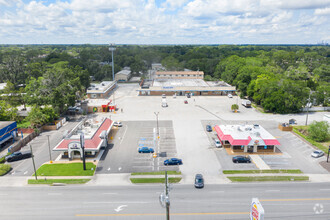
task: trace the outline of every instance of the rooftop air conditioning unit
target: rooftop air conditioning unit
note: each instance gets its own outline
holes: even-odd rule
[[[100,85],[105,86],[105,84],[103,83]]]

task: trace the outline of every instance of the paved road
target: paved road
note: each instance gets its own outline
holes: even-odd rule
[[[158,196],[163,190],[163,185],[152,185],[130,186],[125,187],[77,186],[52,187],[46,186],[32,186],[16,188],[10,187],[0,188],[0,194],[4,199],[0,200],[0,219],[13,220],[23,219],[27,220],[64,219],[165,219],[165,211],[158,202]],[[265,219],[330,219],[330,189],[329,184],[313,183],[270,183],[268,184],[244,184],[208,185],[203,189],[196,189],[191,185],[174,185],[170,193],[171,203],[170,211],[172,219],[248,219],[251,200],[254,196],[259,198],[265,210]]]

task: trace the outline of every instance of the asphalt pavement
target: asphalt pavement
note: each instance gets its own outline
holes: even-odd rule
[[[106,187],[102,186],[60,186],[52,187],[48,186],[8,187],[0,187],[0,194],[4,199],[0,200],[0,219],[15,220],[23,219],[27,220],[62,219],[66,220],[91,219],[165,219],[165,209],[159,204],[159,196],[164,190],[164,184],[151,185]],[[208,185],[206,180],[205,189],[196,189],[192,185],[170,185],[170,219],[248,219],[251,205],[252,198],[258,198],[265,211],[265,219],[330,219],[330,188],[328,183],[262,183],[215,185]]]

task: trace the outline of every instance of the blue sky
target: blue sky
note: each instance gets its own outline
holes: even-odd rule
[[[105,44],[112,42],[119,44],[313,44],[323,41],[330,43],[330,0],[46,0],[40,1],[18,0],[0,0],[0,44]]]

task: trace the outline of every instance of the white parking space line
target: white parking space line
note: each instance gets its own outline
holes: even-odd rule
[[[106,170],[110,171],[112,169],[110,167]]]
[[[24,174],[25,175],[29,172],[27,171],[25,171]]]

